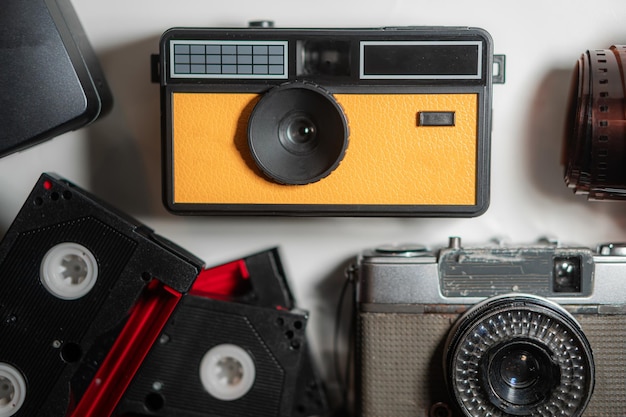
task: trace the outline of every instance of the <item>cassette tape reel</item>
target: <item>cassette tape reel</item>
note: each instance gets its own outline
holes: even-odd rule
[[[204,269],[196,280],[191,291],[192,294],[239,303],[249,304],[270,309],[292,310],[297,307],[286,277],[277,248],[272,248],[220,265]],[[325,389],[316,367],[308,343],[303,348],[302,363],[298,373],[292,417],[301,417],[327,415],[329,409],[328,402]]]
[[[184,297],[128,389],[117,410],[119,415],[137,415],[193,417],[207,415],[224,417],[229,416],[291,416],[294,405],[296,386],[304,350],[307,315],[303,312],[267,308],[212,299],[190,294]]]
[[[50,417],[109,416],[117,402],[183,294],[188,291],[202,266],[202,261],[167,240],[156,235],[144,225],[106,206],[78,187],[56,176],[43,174],[0,244],[0,276],[3,284],[0,299],[0,417]]]

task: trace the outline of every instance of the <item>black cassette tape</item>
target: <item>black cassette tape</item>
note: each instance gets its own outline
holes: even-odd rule
[[[80,188],[56,176],[43,174],[0,244],[0,278],[4,286],[0,296],[0,415],[20,417],[109,416],[130,381],[184,293],[188,291],[202,267],[202,261],[158,235],[144,225],[108,207]]]
[[[263,251],[245,257],[216,266],[206,268],[202,270],[198,280],[194,283],[193,291],[198,294],[213,298],[272,308],[287,309],[292,309],[297,306],[287,281],[277,247]]]
[[[109,112],[113,104],[113,97],[100,64],[70,0],[4,0],[0,17],[0,27],[3,35],[0,39],[0,92],[0,157],[20,151],[49,139],[92,123]]]
[[[261,306],[269,308],[292,309],[297,307],[295,300],[288,283],[280,258],[278,248],[273,248],[247,256],[241,259],[203,270],[200,278],[194,285],[194,291],[203,293],[214,298],[224,298],[233,301]],[[314,365],[314,361],[307,343],[304,348],[306,351],[303,357],[296,389],[296,399],[293,412],[293,417],[326,415],[329,411],[325,388]]]
[[[205,415],[218,416],[291,416],[295,397],[295,388],[304,350],[307,315],[301,312],[273,309],[212,299],[191,294],[185,296],[131,384],[118,409],[119,415],[181,416],[192,417]]]
[[[198,416],[210,400],[220,405],[214,415],[224,416],[237,415],[278,415],[301,416],[326,415],[328,411],[326,393],[316,370],[307,344],[303,342],[305,317],[298,313],[280,261],[278,250],[274,248],[214,267],[203,270],[186,299],[194,298],[188,303],[194,306],[185,307],[181,304],[180,311],[186,308],[187,313],[180,313],[165,330],[164,346],[158,345],[138,374],[118,410],[123,415],[134,412],[144,415],[183,416]],[[247,333],[246,338],[252,338],[255,333],[278,355],[280,364],[294,359],[289,356],[300,354],[300,365],[288,367],[282,385],[272,388],[268,398],[280,397],[280,401],[261,411],[246,395],[231,403],[213,398],[200,382],[197,369],[201,354],[205,354],[211,345],[234,344],[253,354],[258,361],[258,367],[267,366],[266,359],[256,357],[254,345],[243,341],[242,336]],[[197,393],[199,399],[180,402],[182,393],[166,386],[181,380]],[[217,320],[213,324],[198,323],[194,326],[180,323],[182,314],[189,314],[192,307],[199,311],[188,319]],[[169,343],[175,336],[184,340],[180,345],[196,344],[185,348],[192,350],[182,357],[175,344]],[[255,383],[258,389],[268,389],[272,384],[268,378],[259,374]],[[252,328],[236,324],[242,317],[247,321],[251,321]],[[207,333],[200,342],[190,340],[197,337],[198,331]],[[173,360],[177,362],[176,366],[162,364]],[[259,331],[255,328],[261,323],[265,323]],[[171,401],[178,405],[168,407]],[[168,329],[176,332],[168,333]]]

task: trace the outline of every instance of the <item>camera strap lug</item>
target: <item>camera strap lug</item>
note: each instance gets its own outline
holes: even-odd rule
[[[357,282],[356,281],[356,273],[358,269],[358,268],[357,264],[353,263],[351,263],[351,264],[347,266],[344,272],[344,275],[348,282],[353,283]]]
[[[150,66],[151,74],[151,82],[154,83],[160,83],[161,68],[160,67],[160,55],[158,54],[152,54],[150,58],[151,60],[151,68]]]
[[[493,67],[492,84],[505,84],[505,78],[506,56],[503,54],[493,54]]]

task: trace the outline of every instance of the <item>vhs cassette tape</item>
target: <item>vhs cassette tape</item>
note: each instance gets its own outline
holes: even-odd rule
[[[195,283],[192,291],[196,294],[214,298],[255,305],[275,309],[282,309],[291,310],[297,306],[288,283],[280,258],[278,248],[271,248],[222,265],[204,269]],[[328,415],[329,407],[325,389],[316,367],[308,344],[306,344],[296,388],[295,402],[292,416],[296,417]]]
[[[295,308],[295,301],[290,288],[280,259],[278,248],[272,248],[245,257],[216,266],[204,268],[193,286],[193,293],[213,298],[272,308],[287,309]]]
[[[80,188],[57,176],[43,173],[0,244],[0,279],[3,285],[0,297],[0,413],[3,417],[82,417],[109,416],[183,294],[188,291],[202,267],[202,261],[154,232],[143,224],[107,206]]]
[[[164,200],[166,207],[177,214],[217,214],[370,216],[476,216],[487,210],[489,199],[489,157],[491,126],[492,83],[504,81],[503,56],[494,56],[491,36],[483,29],[463,27],[407,27],[360,29],[245,28],[173,28],[162,34],[158,66],[163,116]],[[494,63],[499,63],[499,74],[494,75]]]
[[[304,352],[307,315],[297,310],[275,309],[213,299],[197,295],[192,291],[183,298],[122,399],[117,411],[118,415],[130,415],[196,417],[209,414],[216,417],[241,416],[292,416],[296,388]]]

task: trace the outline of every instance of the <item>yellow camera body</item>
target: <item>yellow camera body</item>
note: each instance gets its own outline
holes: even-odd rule
[[[164,202],[170,211],[181,214],[324,215],[345,216],[475,216],[487,209],[489,198],[489,150],[493,58],[491,38],[484,30],[469,28],[298,29],[252,28],[234,29],[171,29],[162,36],[160,56],[160,81],[162,89],[164,156]]]

